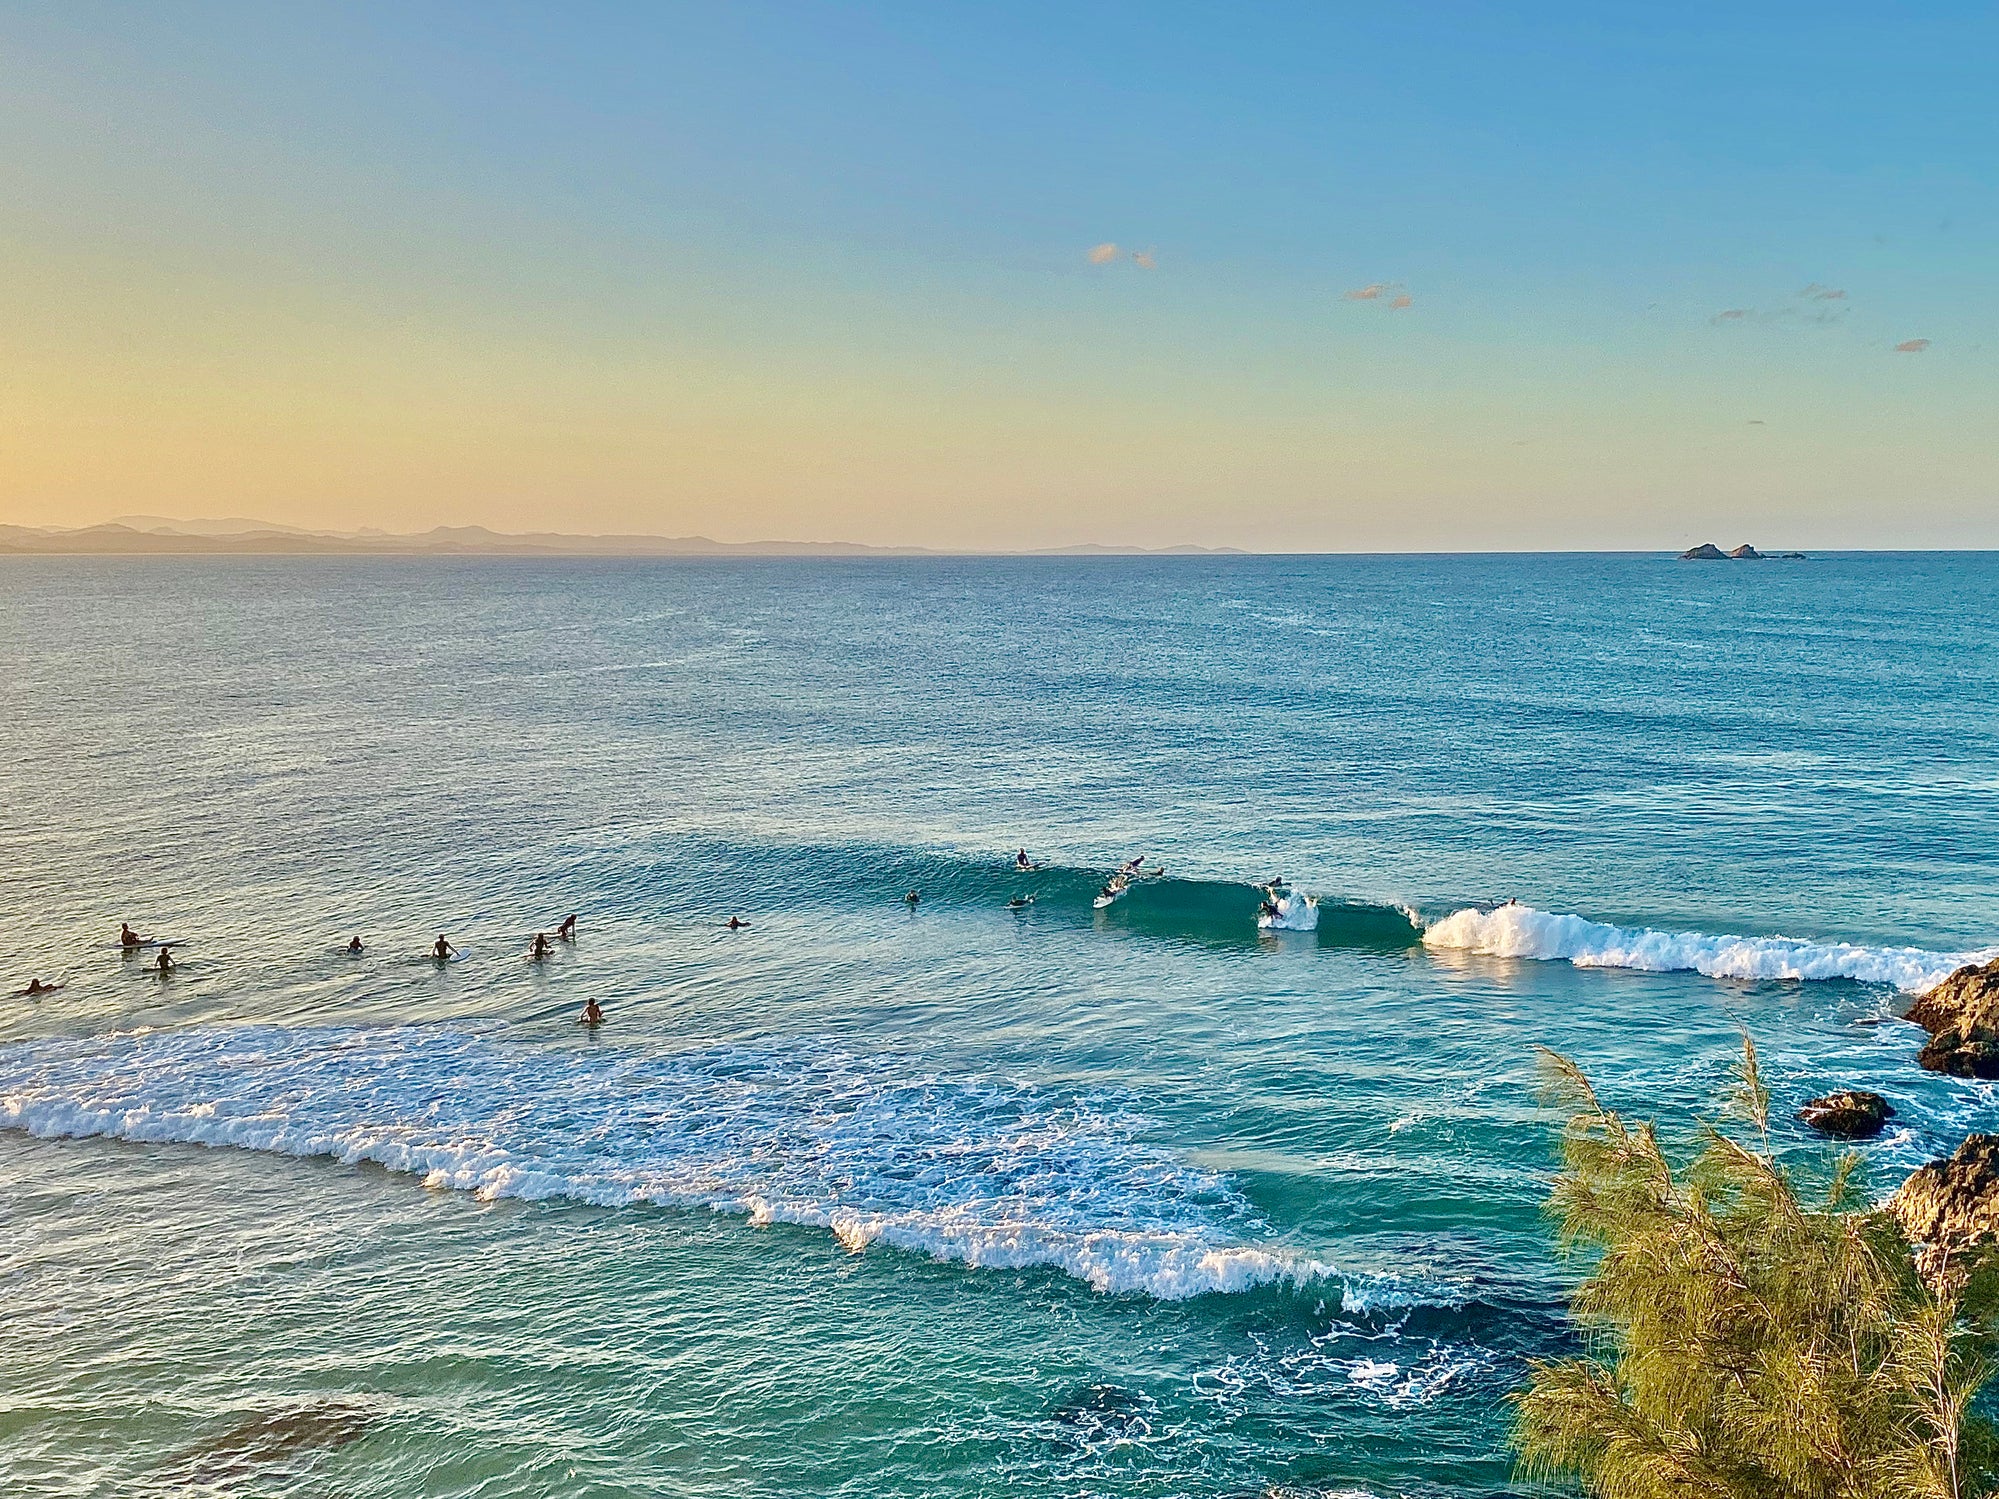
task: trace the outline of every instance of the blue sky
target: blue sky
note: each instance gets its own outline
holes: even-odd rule
[[[1999,544],[1995,411],[1999,9],[1848,7],[1121,6],[103,5],[0,5],[1,299],[11,376],[0,389],[0,518],[67,523],[123,512],[252,513],[308,525],[457,523],[1000,546],[1096,541],[1322,548],[1579,546]]]

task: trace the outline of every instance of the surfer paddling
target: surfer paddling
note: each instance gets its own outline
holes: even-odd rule
[[[558,939],[567,942],[575,941],[576,931],[577,915],[572,914],[567,916],[559,926],[556,933]]]
[[[62,984],[45,984],[37,978],[31,978],[27,986],[15,992],[15,997],[38,997],[57,992],[63,988]]]
[[[727,930],[734,931],[746,928],[749,924],[733,914],[726,924]]]

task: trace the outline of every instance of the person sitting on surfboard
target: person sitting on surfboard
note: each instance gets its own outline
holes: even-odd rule
[[[1028,871],[1034,868],[1024,847],[1016,855],[1016,869],[1022,871]]]
[[[433,958],[439,962],[446,962],[456,955],[456,950],[447,940],[443,934],[439,934],[431,950]]]
[[[545,934],[536,932],[531,949],[531,956],[537,959],[546,958],[553,950]]]
[[[737,916],[732,915],[726,925],[729,930],[733,931],[741,929],[749,925]]]
[[[603,1014],[597,1001],[593,998],[588,998],[586,1002],[581,1015],[577,1023],[584,1026],[594,1028],[603,1022]]]
[[[352,937],[346,948],[347,953],[354,955],[360,955],[364,950],[364,944],[359,934]]]
[[[573,941],[575,937],[575,930],[577,919],[576,914],[571,914],[564,919],[557,929],[557,938],[564,941]]]
[[[64,986],[60,984],[45,984],[37,978],[31,978],[30,982],[23,990],[17,991],[18,996],[29,997],[36,997],[56,992]]]
[[[121,923],[121,929],[120,940],[121,946],[129,948],[144,945],[144,939],[130,927],[128,923]]]

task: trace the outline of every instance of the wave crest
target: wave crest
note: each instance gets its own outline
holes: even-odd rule
[[[1911,993],[1927,990],[1963,964],[1986,961],[1999,950],[1952,954],[1907,947],[1875,947],[1780,937],[1757,937],[1621,928],[1574,915],[1546,913],[1521,904],[1490,909],[1465,908],[1431,923],[1421,935],[1425,946],[1501,957],[1567,961],[1579,967],[1611,967],[1650,972],[1694,971],[1713,977],[1752,980],[1849,980],[1886,985]]]

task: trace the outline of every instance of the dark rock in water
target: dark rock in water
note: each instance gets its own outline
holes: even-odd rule
[[[1880,1132],[1886,1122],[1895,1112],[1879,1094],[1865,1090],[1839,1090],[1809,1101],[1798,1111],[1797,1118],[1824,1134],[1847,1139],[1870,1138]]]
[[[1999,1135],[1975,1134],[1968,1137],[1951,1158],[1930,1163],[1912,1174],[1890,1199],[1885,1208],[1911,1243],[1919,1247],[1918,1265],[1925,1275],[1934,1277],[1953,1259],[1962,1260],[1968,1249],[1999,1236]]]
[[[1808,560],[1807,555],[1801,552],[1792,551],[1779,554],[1774,554],[1781,560]]]
[[[1928,1070],[1966,1078],[1999,1079],[1999,958],[1982,966],[1970,965],[1959,969],[1917,999],[1905,1018],[1931,1032],[1931,1038],[1918,1055],[1919,1063]]]
[[[1084,1451],[1102,1444],[1150,1436],[1157,1407],[1148,1397],[1113,1384],[1097,1384],[1079,1388],[1068,1395],[1049,1412],[1054,1446],[1065,1450]]]
[[[1752,546],[1745,543],[1727,553],[1729,559],[1744,560],[1764,560],[1764,555],[1759,552]]]
[[[365,1407],[340,1401],[323,1401],[289,1409],[252,1414],[186,1456],[175,1478],[188,1485],[208,1485],[237,1478],[263,1468],[290,1464],[302,1456],[333,1450],[361,1438],[372,1426],[375,1414]]]
[[[1704,543],[1681,554],[1680,560],[1726,560],[1728,555],[1711,543]]]

